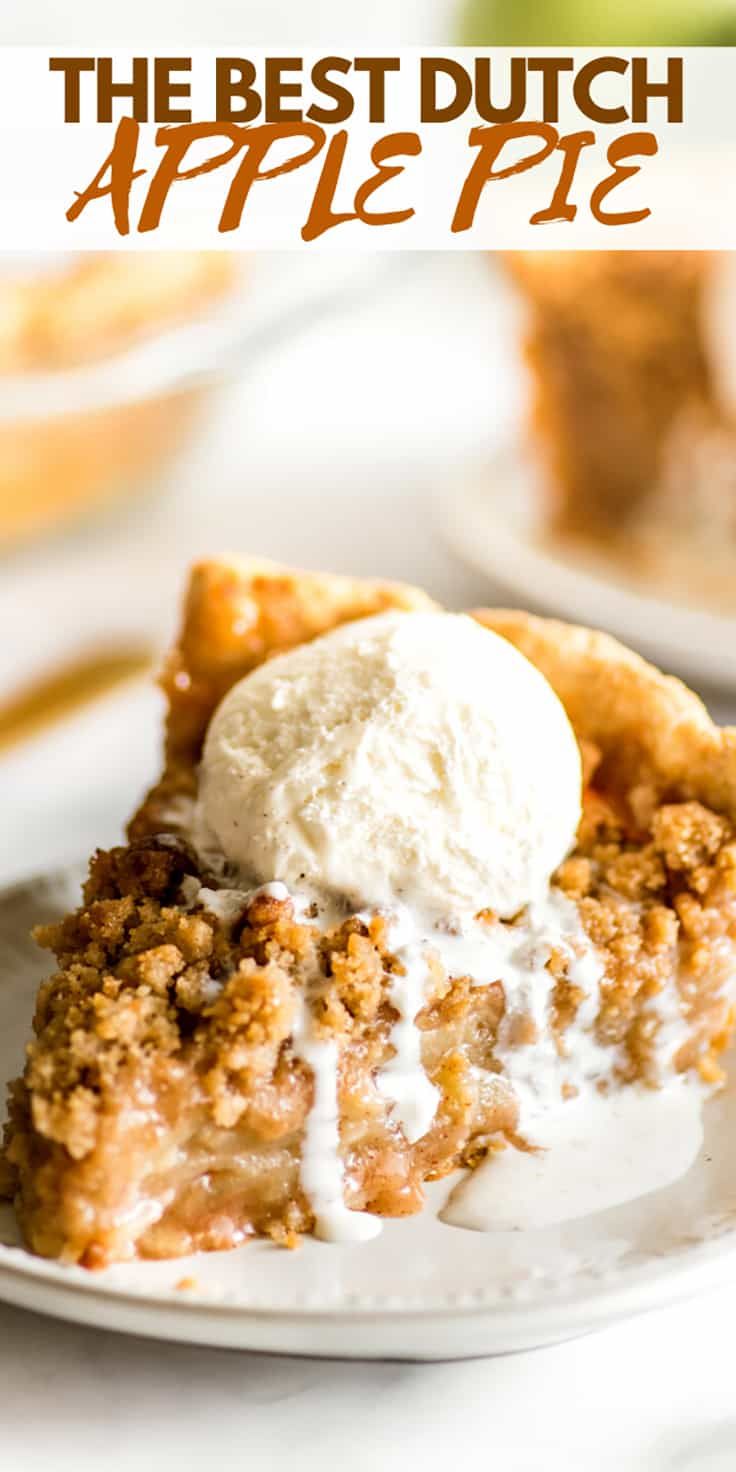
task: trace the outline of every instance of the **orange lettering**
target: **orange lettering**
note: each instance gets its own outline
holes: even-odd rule
[[[481,192],[487,182],[500,180],[522,173],[547,159],[557,146],[559,139],[558,131],[551,124],[514,122],[490,127],[476,127],[470,130],[469,144],[479,149],[477,157],[472,165],[462,189],[451,225],[452,233],[459,233],[472,227]],[[507,143],[522,138],[541,139],[541,146],[516,162],[498,170],[494,167]]]
[[[146,172],[142,169],[134,169],[140,125],[133,118],[122,118],[118,124],[112,149],[96,175],[86,189],[77,195],[75,202],[66,213],[67,221],[74,222],[90,202],[110,196],[115,226],[120,235],[127,235],[130,229],[129,218],[130,193],[133,181]],[[109,170],[109,182],[102,183]]]
[[[622,165],[621,160],[637,155],[654,156],[658,151],[658,141],[652,133],[631,133],[614,140],[607,152],[607,159],[614,171],[596,187],[591,197],[591,210],[595,219],[600,223],[608,225],[622,225],[640,222],[651,214],[651,209],[646,208],[616,213],[604,212],[602,208],[603,201],[613,189],[640,171],[640,165]]]

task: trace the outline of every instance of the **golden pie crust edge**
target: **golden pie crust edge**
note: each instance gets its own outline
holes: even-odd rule
[[[180,696],[191,696],[191,682],[200,681],[199,694],[188,714],[196,707],[201,721],[204,695],[271,654],[351,617],[360,617],[384,607],[425,608],[433,606],[421,591],[401,586],[298,572],[259,561],[207,562],[196,569],[190,587],[184,633],[168,672],[184,676],[174,687]],[[733,749],[713,725],[699,701],[677,682],[667,679],[607,636],[504,610],[482,610],[476,615],[535,659],[562,695],[581,708],[579,735],[600,740],[604,765],[620,758],[620,737],[628,729],[631,741],[651,742],[627,755],[629,767],[656,773],[664,791],[675,769],[651,734],[670,719],[679,719],[686,748],[695,751],[694,735],[702,740],[702,757],[719,752],[733,779]],[[101,1116],[107,1134],[89,1151],[69,1159],[55,1123],[44,1133],[31,1126],[28,1111],[36,1101],[24,1085],[16,1084],[16,1115],[7,1139],[17,1148],[14,1166],[4,1187],[9,1195],[17,1188],[13,1172],[20,1160],[23,1191],[19,1207],[33,1250],[99,1267],[133,1251],[146,1256],[174,1256],[194,1248],[232,1245],[199,1221],[200,1202],[188,1216],[186,1202],[173,1222],[165,1215],[132,1244],[119,1244],[115,1208],[118,1174],[115,1166],[116,1130],[125,1130],[125,1111],[120,1111],[113,1079]],[[254,1217],[247,1229],[289,1232],[307,1229],[309,1214],[292,1218],[287,1202],[283,1217],[264,1223]],[[726,1044],[731,1022],[720,1014],[714,1022],[706,987],[704,1002],[712,1053]],[[415,1183],[440,1169],[406,1147],[403,1162]],[[139,856],[134,848],[97,856],[108,865],[123,861],[134,871]],[[139,1056],[166,1075],[167,1054],[146,1044]],[[156,969],[162,950],[151,939],[152,951],[133,954],[137,965]],[[367,1207],[388,1216],[409,1209],[400,1192],[398,1199]],[[461,1151],[462,1162],[471,1164],[475,1135],[469,1135]],[[642,712],[652,712],[659,698],[661,707],[651,729]],[[97,1208],[100,1180],[111,1194]],[[57,1106],[41,1089],[38,1104]],[[494,1116],[493,1129],[509,1129]],[[169,923],[178,924],[182,917],[174,912]],[[88,995],[93,1007],[99,986]],[[90,1202],[98,1214],[89,1222]],[[642,1010],[634,997],[634,1018]],[[134,891],[145,902],[146,889]],[[110,1031],[105,1020],[103,1044]],[[140,1185],[133,1169],[132,1187]],[[130,1000],[124,984],[122,1002]]]
[[[206,559],[193,566],[186,589],[180,634],[167,657],[159,680],[167,702],[164,772],[127,828],[131,839],[146,836],[165,826],[172,799],[195,790],[195,771],[207,727],[217,704],[237,681],[270,657],[308,641],[341,624],[392,609],[426,610],[438,607],[422,590],[402,583],[296,570],[264,558]]]
[[[602,778],[616,787],[629,788],[639,780],[653,783],[657,797],[696,798],[736,822],[736,728],[716,726],[700,699],[679,679],[666,675],[608,634],[519,611],[503,609],[478,609],[472,616],[510,641],[542,672],[562,701],[578,737],[593,742],[603,754]]]
[[[515,645],[542,673],[559,696],[579,739],[595,744],[602,756],[599,775],[606,788],[624,792],[645,785],[655,800],[696,798],[736,822],[736,728],[717,727],[699,698],[681,681],[665,674],[606,633],[511,609],[475,608],[470,615]],[[175,791],[190,786],[207,726],[217,705],[231,686],[267,658],[314,638],[343,623],[391,609],[417,611],[439,607],[424,591],[409,584],[302,571],[259,558],[203,560],[191,570],[180,636],[166,662],[160,681],[168,700],[165,774],[130,825],[133,836],[154,830],[162,803]]]

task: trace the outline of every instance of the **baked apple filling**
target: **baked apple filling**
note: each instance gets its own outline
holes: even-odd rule
[[[60,967],[40,990],[24,1076],[12,1086],[2,1176],[32,1251],[94,1267],[133,1257],[165,1257],[233,1246],[258,1233],[292,1246],[305,1231],[333,1241],[372,1236],[383,1218],[418,1212],[426,1183],[463,1167],[492,1175],[502,1152],[529,1156],[548,1143],[549,1120],[635,1090],[643,1097],[686,1088],[699,1100],[721,1081],[719,1056],[730,1039],[736,993],[736,750],[733,733],[717,731],[694,696],[603,636],[499,610],[467,619],[440,613],[421,594],[246,565],[208,564],[194,574],[182,639],[165,676],[171,702],[166,772],[132,823],[129,844],[95,856],[79,910],[37,933]]]

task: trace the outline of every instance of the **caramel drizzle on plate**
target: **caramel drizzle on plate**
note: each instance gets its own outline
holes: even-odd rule
[[[151,666],[153,652],[149,647],[139,646],[83,654],[42,676],[0,703],[0,752],[34,736],[50,725],[106,694],[120,684],[146,672]]]

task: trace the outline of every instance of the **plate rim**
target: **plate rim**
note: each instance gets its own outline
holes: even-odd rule
[[[632,1282],[570,1302],[553,1298],[546,1303],[517,1301],[473,1309],[461,1304],[445,1312],[400,1309],[370,1313],[248,1309],[224,1312],[225,1305],[176,1300],[143,1300],[135,1296],[79,1291],[73,1283],[54,1282],[48,1285],[30,1275],[0,1273],[0,1300],[15,1307],[95,1329],[205,1346],[313,1357],[348,1359],[452,1360],[527,1351],[599,1331],[624,1320],[687,1302],[701,1293],[712,1292],[724,1282],[724,1273],[702,1262],[673,1281],[667,1272],[652,1276],[648,1265],[632,1271],[647,1274],[649,1291],[643,1295]],[[346,1336],[355,1329],[362,1331],[360,1342]],[[717,1267],[722,1266],[725,1253],[719,1253]]]
[[[102,1282],[101,1272],[91,1271],[89,1287],[81,1277],[71,1276],[75,1268],[35,1258],[25,1248],[0,1245],[0,1301],[3,1280],[13,1280],[56,1289],[70,1296],[150,1306],[178,1312],[267,1319],[333,1322],[349,1320],[374,1322],[379,1318],[403,1320],[408,1316],[419,1319],[501,1316],[507,1312],[515,1318],[530,1317],[551,1308],[563,1309],[616,1300],[639,1288],[703,1274],[736,1255],[736,1224],[709,1241],[685,1245],[661,1259],[624,1266],[607,1274],[591,1276],[592,1291],[579,1279],[571,1280],[578,1285],[542,1299],[500,1295],[484,1298],[478,1295],[449,1294],[444,1302],[422,1304],[413,1299],[396,1303],[396,1294],[372,1307],[344,1302],[324,1310],[296,1302],[288,1307],[230,1302],[224,1298],[189,1295],[189,1291],[164,1287],[158,1292]],[[39,1264],[39,1268],[6,1260],[11,1252]],[[256,1244],[249,1242],[221,1254],[226,1259]],[[668,1295],[665,1302],[676,1301]]]
[[[612,562],[610,572],[536,541],[539,492],[543,471],[519,435],[508,436],[467,464],[453,482],[436,483],[433,500],[435,519],[446,542],[462,560],[526,602],[550,614],[594,627],[601,627],[694,678],[715,684],[726,692],[736,690],[736,615],[696,606],[628,584]]]
[[[299,1353],[314,1353],[316,1348],[293,1343],[311,1329],[326,1342],[317,1351],[351,1357],[353,1348],[340,1339],[353,1325],[372,1338],[372,1354],[421,1359],[479,1353],[500,1353],[571,1337],[623,1318],[676,1303],[736,1278],[736,1199],[733,1212],[718,1209],[703,1218],[703,1237],[684,1230],[660,1256],[654,1251],[642,1261],[614,1261],[610,1267],[582,1264],[557,1278],[549,1271],[526,1282],[466,1288],[448,1287],[435,1298],[421,1286],[408,1297],[396,1291],[373,1297],[359,1290],[321,1306],[299,1291],[287,1303],[249,1301],[237,1284],[221,1289],[217,1281],[180,1289],[176,1281],[143,1283],[111,1280],[104,1274],[34,1256],[19,1242],[0,1242],[0,1300],[74,1322],[176,1340]],[[0,891],[0,903],[41,901],[57,885],[77,884],[80,865],[70,864],[31,880],[19,880]],[[220,1255],[227,1268],[241,1253],[286,1250],[257,1239]],[[169,1269],[183,1278],[191,1275],[191,1258],[168,1260]],[[408,1230],[436,1212],[431,1198],[423,1214],[395,1224]],[[320,1251],[344,1254],[361,1251],[360,1246],[313,1245]],[[462,1326],[474,1335],[475,1349],[463,1349]],[[148,1265],[132,1263],[117,1265],[124,1272]],[[211,1262],[218,1254],[201,1254]]]

